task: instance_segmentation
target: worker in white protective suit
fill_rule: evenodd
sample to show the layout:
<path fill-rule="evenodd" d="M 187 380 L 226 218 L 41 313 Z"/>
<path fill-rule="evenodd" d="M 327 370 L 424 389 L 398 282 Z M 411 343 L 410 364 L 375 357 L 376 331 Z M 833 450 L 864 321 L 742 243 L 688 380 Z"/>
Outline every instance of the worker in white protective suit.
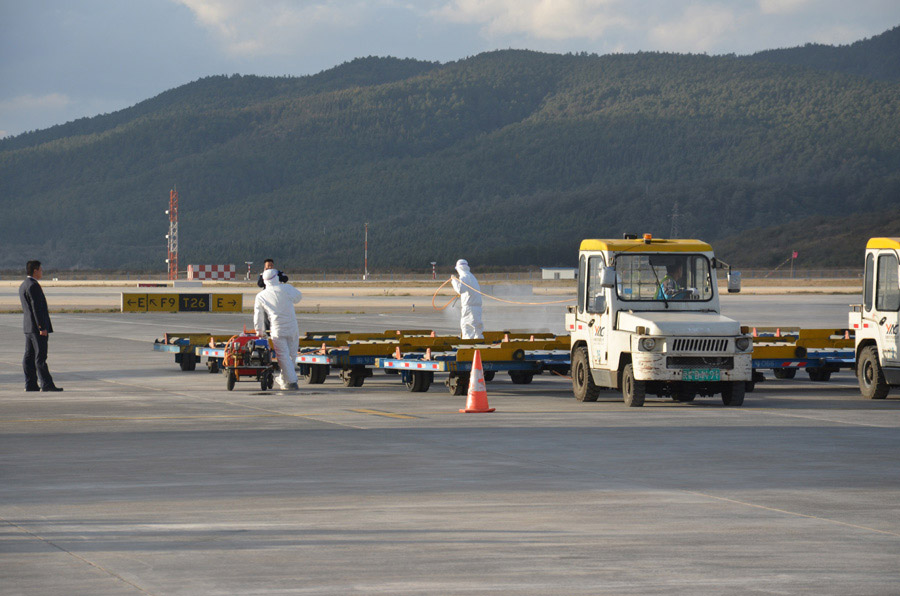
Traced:
<path fill-rule="evenodd" d="M 296 360 L 299 344 L 299 328 L 294 307 L 302 298 L 302 293 L 294 287 L 280 282 L 278 269 L 267 269 L 262 276 L 266 288 L 257 294 L 254 307 L 254 325 L 256 333 L 261 337 L 265 337 L 265 320 L 267 316 L 270 324 L 271 340 L 275 351 L 280 371 L 276 381 L 281 390 L 295 390 L 299 388 L 296 370 Z"/>
<path fill-rule="evenodd" d="M 459 277 L 451 276 L 451 284 L 460 297 L 461 319 L 460 318 L 461 339 L 483 339 L 482 300 L 479 283 L 472 273 L 466 260 L 461 259 L 456 262 L 456 270 Z"/>

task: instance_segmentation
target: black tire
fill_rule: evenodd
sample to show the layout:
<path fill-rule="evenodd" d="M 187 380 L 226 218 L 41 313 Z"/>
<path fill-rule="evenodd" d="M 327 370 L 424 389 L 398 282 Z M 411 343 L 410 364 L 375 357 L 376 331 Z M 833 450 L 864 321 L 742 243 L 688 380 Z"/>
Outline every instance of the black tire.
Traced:
<path fill-rule="evenodd" d="M 322 365 L 312 364 L 308 366 L 308 373 L 303 376 L 307 384 L 323 384 L 328 374 L 328 365 Z"/>
<path fill-rule="evenodd" d="M 234 370 L 228 370 L 227 375 L 226 386 L 228 391 L 233 391 L 236 381 L 236 374 Z"/>
<path fill-rule="evenodd" d="M 217 359 L 210 358 L 207 362 L 207 366 L 209 373 L 214 374 L 219 372 L 219 363 Z"/>
<path fill-rule="evenodd" d="M 816 382 L 826 382 L 830 380 L 831 374 L 832 371 L 824 368 L 819 367 L 815 368 L 807 368 L 807 373 L 811 381 Z"/>
<path fill-rule="evenodd" d="M 361 375 L 351 374 L 347 374 L 342 377 L 343 382 L 346 387 L 360 387 L 363 385 L 365 377 Z"/>
<path fill-rule="evenodd" d="M 530 384 L 533 379 L 534 373 L 529 371 L 524 371 L 512 370 L 508 372 L 513 384 Z"/>
<path fill-rule="evenodd" d="M 883 370 L 880 364 L 876 347 L 871 345 L 861 349 L 858 367 L 858 377 L 860 389 L 862 396 L 867 399 L 883 399 L 888 395 L 890 388 L 886 381 Z"/>
<path fill-rule="evenodd" d="M 628 363 L 623 370 L 621 385 L 624 403 L 630 407 L 643 407 L 646 394 L 646 383 L 635 379 L 632 364 Z"/>
<path fill-rule="evenodd" d="M 795 378 L 797 370 L 796 368 L 777 368 L 772 371 L 776 379 L 791 379 Z"/>
<path fill-rule="evenodd" d="M 464 373 L 465 374 L 453 375 L 449 375 L 445 383 L 451 395 L 457 396 L 466 395 L 468 391 L 469 379 L 469 375 Z"/>
<path fill-rule="evenodd" d="M 197 357 L 195 353 L 191 352 L 182 352 L 181 355 L 180 367 L 182 371 L 194 371 L 196 367 Z"/>
<path fill-rule="evenodd" d="M 494 380 L 496 373 L 497 372 L 492 370 L 490 371 L 484 371 L 484 378 L 485 382 L 489 382 Z"/>
<path fill-rule="evenodd" d="M 410 381 L 405 384 L 410 392 L 426 392 L 430 387 L 433 377 L 433 372 L 414 371 L 410 373 Z"/>
<path fill-rule="evenodd" d="M 596 402 L 600 393 L 600 389 L 594 382 L 590 371 L 589 358 L 587 348 L 583 346 L 580 346 L 573 351 L 572 360 L 572 380 L 574 397 L 577 401 L 584 402 Z"/>
<path fill-rule="evenodd" d="M 274 387 L 274 373 L 271 371 L 264 371 L 260 378 L 260 383 L 262 391 L 270 390 Z"/>
<path fill-rule="evenodd" d="M 735 382 L 726 382 L 723 387 L 721 393 L 722 401 L 725 406 L 738 407 L 742 406 L 745 396 L 746 382 L 742 381 L 737 381 Z"/>

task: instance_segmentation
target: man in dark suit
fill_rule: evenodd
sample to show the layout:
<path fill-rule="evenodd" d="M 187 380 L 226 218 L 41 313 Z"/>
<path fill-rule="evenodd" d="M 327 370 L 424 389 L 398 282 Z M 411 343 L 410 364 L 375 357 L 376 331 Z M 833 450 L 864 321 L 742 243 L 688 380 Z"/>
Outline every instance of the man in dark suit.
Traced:
<path fill-rule="evenodd" d="M 265 259 L 264 264 L 264 271 L 275 268 L 273 259 Z M 278 270 L 278 277 L 281 284 L 285 284 L 288 282 L 288 278 L 285 274 Z M 263 274 L 261 273 L 258 278 L 257 286 L 265 289 L 266 285 L 263 280 Z"/>
<path fill-rule="evenodd" d="M 25 391 L 63 391 L 63 389 L 55 386 L 47 365 L 48 345 L 48 335 L 53 332 L 46 300 L 38 280 L 44 275 L 40 261 L 32 260 L 26 264 L 27 279 L 19 286 L 19 294 L 24 317 L 24 331 L 26 339 L 26 348 L 23 364 L 26 381 Z"/>

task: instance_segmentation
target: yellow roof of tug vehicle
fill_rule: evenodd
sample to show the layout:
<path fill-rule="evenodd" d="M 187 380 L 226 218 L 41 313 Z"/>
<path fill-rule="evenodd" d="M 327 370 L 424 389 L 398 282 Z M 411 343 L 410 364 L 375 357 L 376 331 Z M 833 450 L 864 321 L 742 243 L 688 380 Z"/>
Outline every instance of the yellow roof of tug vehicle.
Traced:
<path fill-rule="evenodd" d="M 900 249 L 900 238 L 877 237 L 869 239 L 866 248 L 869 249 Z"/>
<path fill-rule="evenodd" d="M 663 239 L 649 238 L 645 234 L 645 238 L 629 239 L 586 239 L 581 242 L 580 251 L 644 252 L 706 252 L 714 250 L 708 243 L 694 239 Z"/>

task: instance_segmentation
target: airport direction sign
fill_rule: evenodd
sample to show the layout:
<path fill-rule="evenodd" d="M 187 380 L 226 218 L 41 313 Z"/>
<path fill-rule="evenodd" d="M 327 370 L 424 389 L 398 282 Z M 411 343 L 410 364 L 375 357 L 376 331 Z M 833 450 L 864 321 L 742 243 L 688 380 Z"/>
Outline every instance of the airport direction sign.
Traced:
<path fill-rule="evenodd" d="M 146 310 L 152 312 L 179 312 L 179 295 L 172 293 L 167 294 L 147 293 L 147 306 Z"/>
<path fill-rule="evenodd" d="M 210 312 L 210 294 L 179 294 L 179 312 Z"/>
<path fill-rule="evenodd" d="M 121 296 L 121 308 L 122 312 L 147 312 L 147 293 L 125 293 L 123 292 Z"/>
<path fill-rule="evenodd" d="M 242 312 L 243 304 L 243 298 L 241 294 L 207 294 L 185 293 L 138 293 L 122 292 L 121 297 L 121 312 Z"/>
<path fill-rule="evenodd" d="M 243 304 L 243 296 L 240 294 L 210 294 L 210 301 L 211 305 L 210 312 L 242 312 Z"/>

